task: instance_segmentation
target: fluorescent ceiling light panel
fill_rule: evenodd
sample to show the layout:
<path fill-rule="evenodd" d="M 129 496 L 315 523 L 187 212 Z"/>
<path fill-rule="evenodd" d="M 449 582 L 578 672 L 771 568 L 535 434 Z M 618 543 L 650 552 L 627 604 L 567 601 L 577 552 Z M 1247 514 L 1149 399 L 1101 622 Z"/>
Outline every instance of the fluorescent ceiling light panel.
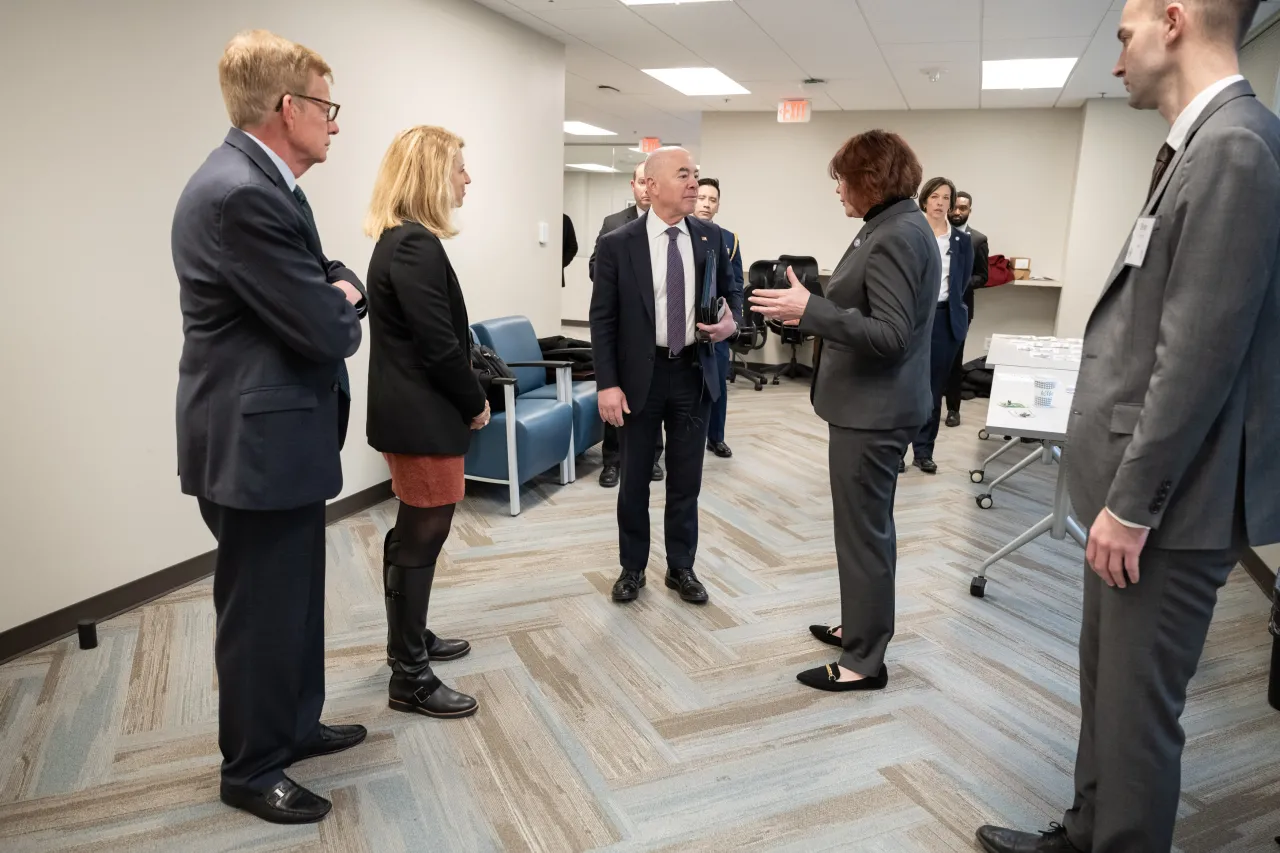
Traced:
<path fill-rule="evenodd" d="M 991 60 L 983 62 L 982 89 L 987 90 L 1052 89 L 1063 88 L 1078 58 L 1053 58 L 1046 59 Z"/>
<path fill-rule="evenodd" d="M 565 121 L 563 126 L 564 132 L 571 135 L 588 136 L 612 136 L 617 134 L 615 132 L 576 121 Z"/>
<path fill-rule="evenodd" d="M 620 170 L 607 166 L 593 163 L 583 163 L 579 164 L 565 164 L 569 168 L 577 169 L 585 171 L 604 173 L 616 173 Z"/>
<path fill-rule="evenodd" d="M 693 3 L 712 2 L 722 2 L 725 0 L 621 0 L 625 5 L 634 6 L 659 5 L 676 5 Z"/>
<path fill-rule="evenodd" d="M 687 96 L 711 96 L 751 94 L 748 90 L 715 68 L 670 68 L 666 69 L 642 69 L 645 73 Z"/>

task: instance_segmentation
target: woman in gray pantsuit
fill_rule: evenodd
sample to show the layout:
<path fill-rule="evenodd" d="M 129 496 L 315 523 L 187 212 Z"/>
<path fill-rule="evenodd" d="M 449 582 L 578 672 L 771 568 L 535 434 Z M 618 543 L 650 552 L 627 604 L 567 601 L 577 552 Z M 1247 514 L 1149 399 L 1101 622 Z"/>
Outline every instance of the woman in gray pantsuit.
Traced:
<path fill-rule="evenodd" d="M 829 459 L 843 626 L 810 626 L 816 637 L 843 650 L 837 662 L 798 674 L 800 682 L 826 691 L 881 690 L 889 680 L 883 657 L 893 633 L 896 544 L 893 507 L 899 464 L 907 445 L 928 418 L 930 405 L 930 338 L 941 268 L 936 239 L 913 198 L 923 173 L 917 157 L 898 135 L 877 130 L 850 138 L 831 161 L 830 170 L 847 217 L 864 219 L 863 226 L 830 278 L 823 297 L 812 296 L 789 271 L 790 289 L 754 291 L 752 310 L 823 338 L 812 394 L 815 412 L 830 425 Z"/>

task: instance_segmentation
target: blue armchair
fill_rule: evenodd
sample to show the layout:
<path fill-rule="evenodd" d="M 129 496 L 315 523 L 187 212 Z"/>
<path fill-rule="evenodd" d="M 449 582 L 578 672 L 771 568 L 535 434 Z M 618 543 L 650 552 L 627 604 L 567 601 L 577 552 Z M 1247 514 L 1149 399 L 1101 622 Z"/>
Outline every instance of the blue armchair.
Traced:
<path fill-rule="evenodd" d="M 546 365 L 537 337 L 529 320 L 521 315 L 488 320 L 475 324 L 477 342 L 494 350 L 508 364 Z M 604 424 L 599 415 L 596 383 L 592 381 L 569 381 L 573 411 L 574 455 L 580 455 L 604 439 Z M 512 367 L 517 379 L 516 395 L 518 400 L 557 399 L 557 385 L 547 383 L 545 366 Z"/>
<path fill-rule="evenodd" d="M 566 485 L 575 479 L 573 444 L 573 407 L 570 401 L 570 362 L 537 362 L 509 363 L 518 375 L 516 382 L 499 380 L 505 399 L 505 411 L 493 413 L 490 424 L 473 434 L 470 448 L 465 458 L 465 475 L 468 479 L 508 485 L 511 516 L 519 515 L 520 509 L 519 486 L 548 469 L 560 465 L 560 484 Z M 557 381 L 549 397 L 520 399 L 517 392 L 520 373 L 534 369 L 544 378 L 547 367 L 556 369 Z M 483 323 L 471 326 L 477 342 L 495 349 L 488 335 L 482 332 Z"/>

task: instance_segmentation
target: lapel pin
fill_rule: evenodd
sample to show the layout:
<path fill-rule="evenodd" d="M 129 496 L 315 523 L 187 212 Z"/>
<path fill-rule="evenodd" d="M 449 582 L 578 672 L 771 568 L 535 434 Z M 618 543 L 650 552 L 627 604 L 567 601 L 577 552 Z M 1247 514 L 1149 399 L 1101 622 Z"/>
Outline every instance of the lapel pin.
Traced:
<path fill-rule="evenodd" d="M 859 247 L 861 243 L 861 238 L 856 238 L 853 245 L 855 249 Z"/>
<path fill-rule="evenodd" d="M 707 240 L 706 236 L 703 236 L 702 235 L 701 240 L 705 242 Z"/>

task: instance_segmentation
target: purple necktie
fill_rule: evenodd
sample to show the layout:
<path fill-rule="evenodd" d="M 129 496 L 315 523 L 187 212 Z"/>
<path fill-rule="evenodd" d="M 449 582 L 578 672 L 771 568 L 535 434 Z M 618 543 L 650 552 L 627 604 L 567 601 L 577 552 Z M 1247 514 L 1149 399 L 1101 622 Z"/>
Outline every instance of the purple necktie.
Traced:
<path fill-rule="evenodd" d="M 684 348 L 687 329 L 686 324 L 684 265 L 677 244 L 680 228 L 673 226 L 666 230 L 669 240 L 667 255 L 666 297 L 668 350 L 673 357 Z"/>

